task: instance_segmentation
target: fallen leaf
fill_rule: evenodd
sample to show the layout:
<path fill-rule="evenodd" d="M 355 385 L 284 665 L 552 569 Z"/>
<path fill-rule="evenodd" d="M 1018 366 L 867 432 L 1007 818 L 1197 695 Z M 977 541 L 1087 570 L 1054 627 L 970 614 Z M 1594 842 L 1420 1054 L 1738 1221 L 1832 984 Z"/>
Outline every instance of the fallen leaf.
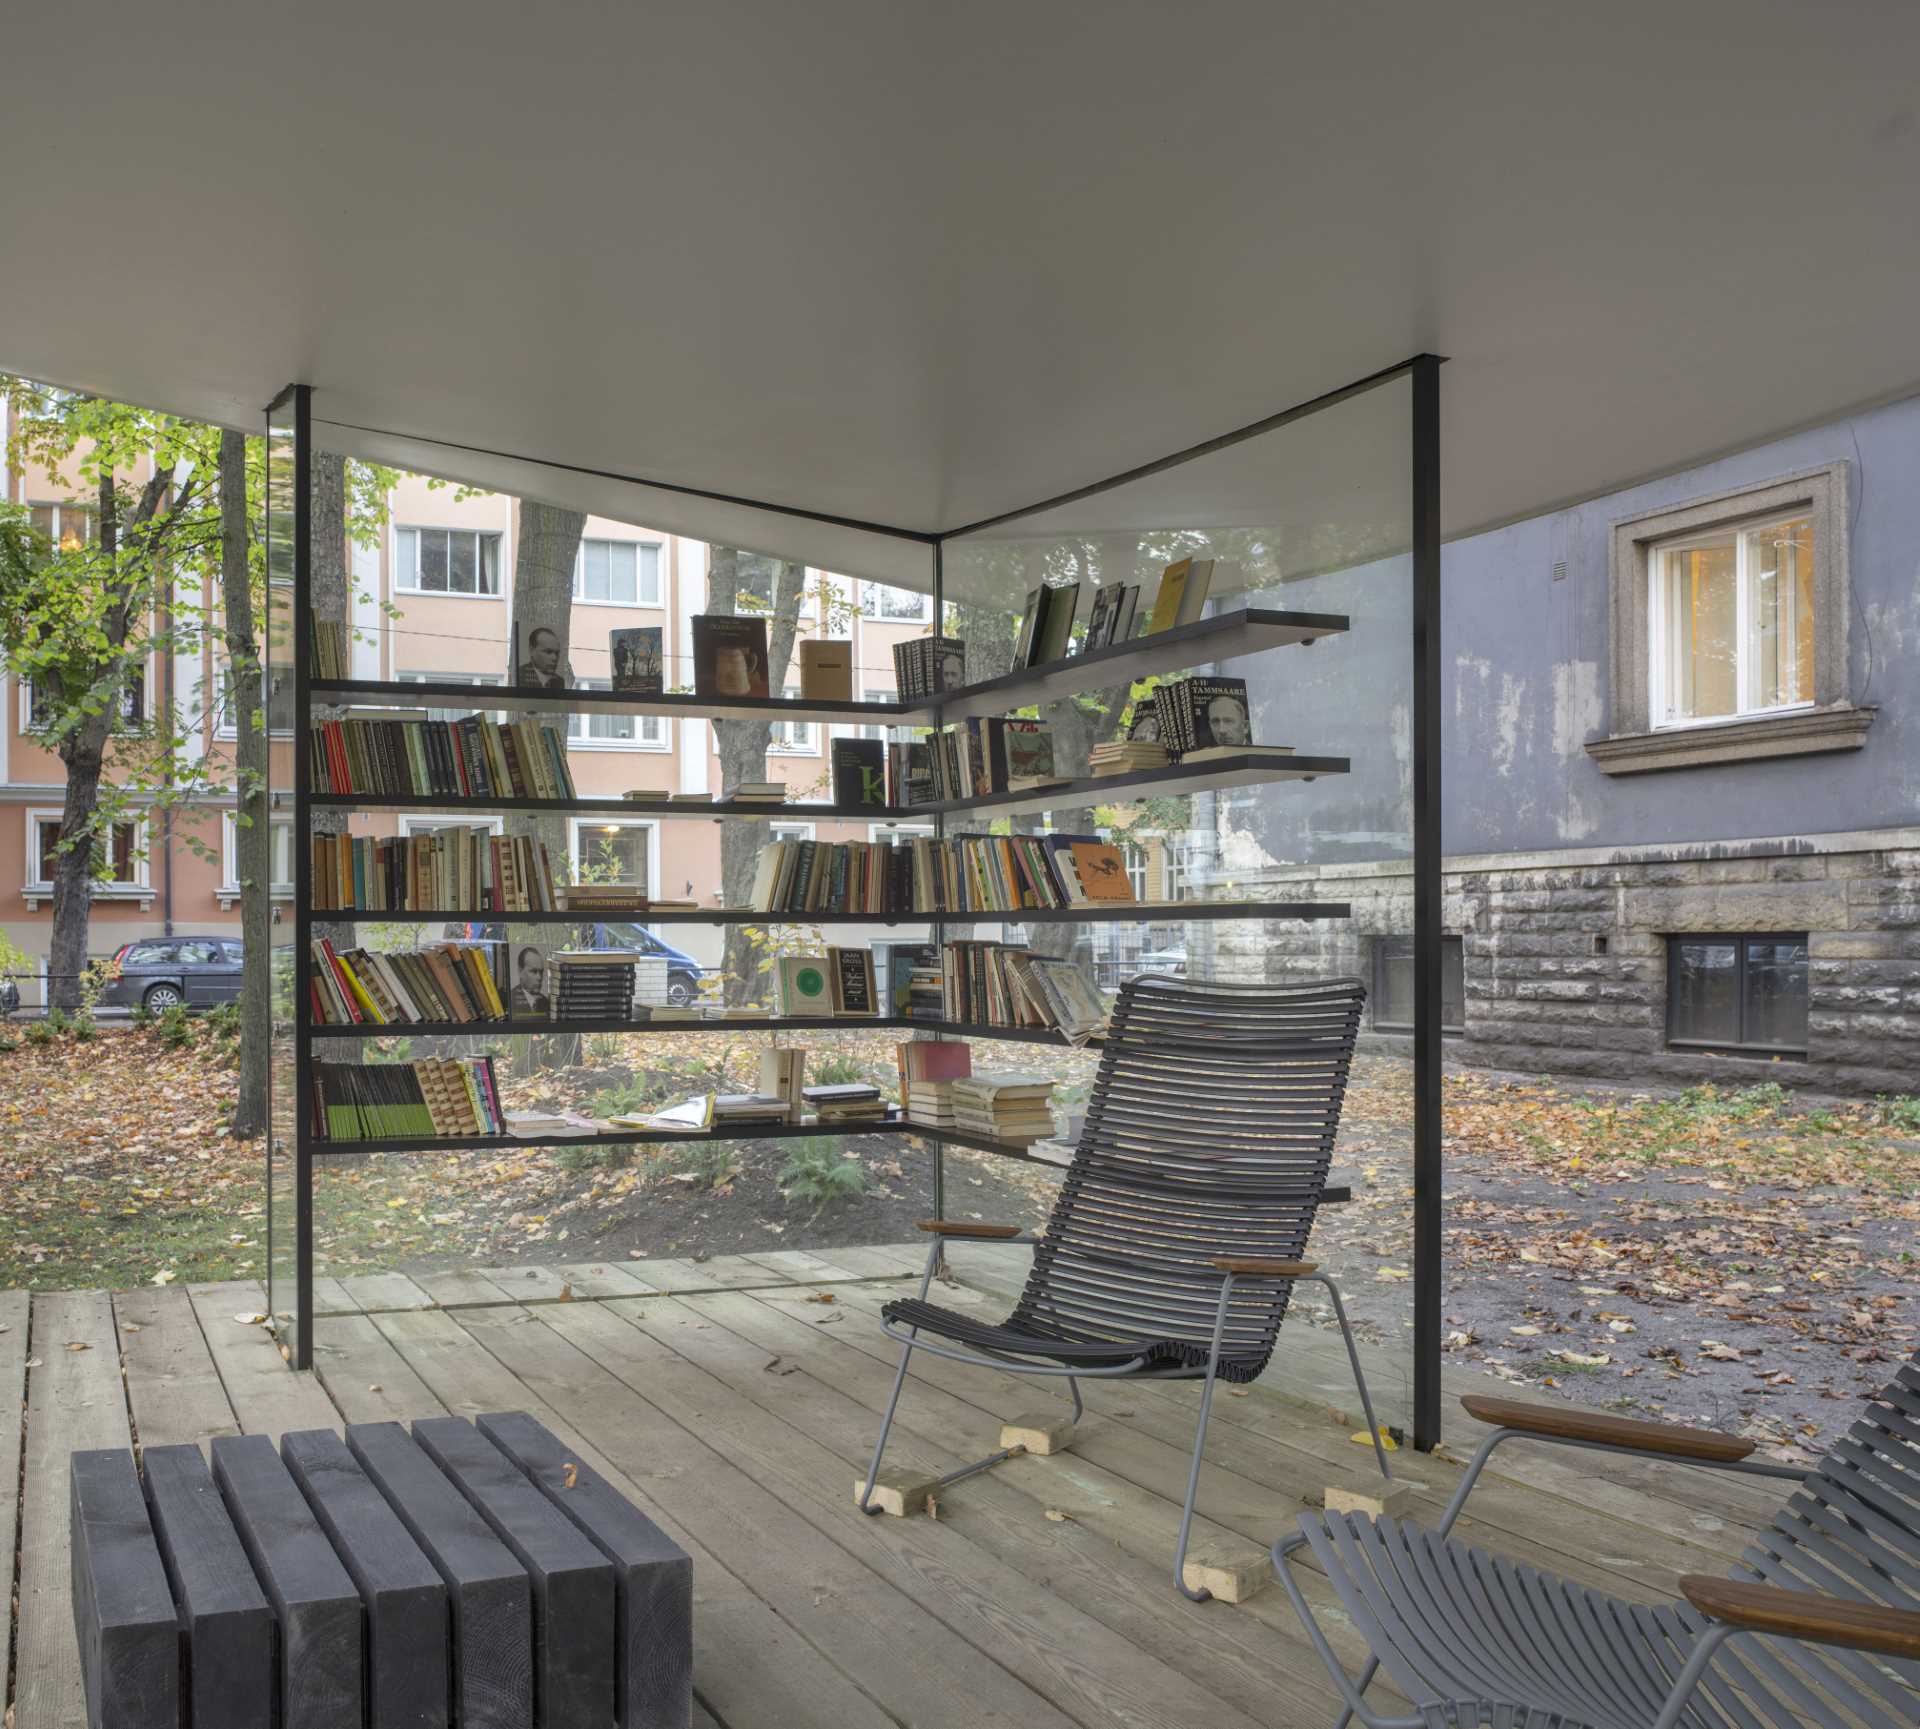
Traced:
<path fill-rule="evenodd" d="M 70 1341 L 65 1345 L 68 1351 L 74 1353 L 82 1352 L 92 1349 L 90 1343 L 83 1341 Z"/>
<path fill-rule="evenodd" d="M 1398 1443 L 1390 1432 L 1383 1428 L 1379 1432 L 1379 1438 L 1383 1450 L 1390 1452 L 1398 1450 Z M 1352 1443 L 1363 1446 L 1372 1447 L 1372 1437 L 1365 1430 L 1354 1433 L 1350 1438 Z"/>
<path fill-rule="evenodd" d="M 243 1325 L 256 1325 L 263 1324 L 267 1321 L 268 1317 L 264 1312 L 239 1312 L 234 1317 L 235 1321 Z"/>
<path fill-rule="evenodd" d="M 570 1460 L 563 1464 L 563 1488 L 569 1490 L 576 1488 L 578 1484 L 578 1465 Z"/>
<path fill-rule="evenodd" d="M 1069 1522 L 1074 1522 L 1071 1515 L 1062 1510 L 1054 1508 L 1048 1508 L 1044 1510 L 1045 1518 L 1049 1521 L 1058 1523 Z"/>
<path fill-rule="evenodd" d="M 163 1287 L 174 1282 L 176 1275 L 173 1270 L 162 1270 L 153 1275 L 150 1282 L 154 1285 Z"/>

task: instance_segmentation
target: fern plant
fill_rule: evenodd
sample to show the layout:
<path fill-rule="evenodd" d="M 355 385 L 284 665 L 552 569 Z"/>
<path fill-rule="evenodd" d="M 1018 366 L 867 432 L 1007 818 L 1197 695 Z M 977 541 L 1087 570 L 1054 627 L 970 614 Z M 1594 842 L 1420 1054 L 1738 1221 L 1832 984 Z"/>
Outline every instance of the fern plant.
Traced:
<path fill-rule="evenodd" d="M 863 1197 L 871 1190 L 865 1167 L 857 1155 L 844 1155 L 833 1137 L 817 1136 L 797 1140 L 776 1181 L 790 1203 L 813 1204 L 816 1214 L 834 1204 Z"/>

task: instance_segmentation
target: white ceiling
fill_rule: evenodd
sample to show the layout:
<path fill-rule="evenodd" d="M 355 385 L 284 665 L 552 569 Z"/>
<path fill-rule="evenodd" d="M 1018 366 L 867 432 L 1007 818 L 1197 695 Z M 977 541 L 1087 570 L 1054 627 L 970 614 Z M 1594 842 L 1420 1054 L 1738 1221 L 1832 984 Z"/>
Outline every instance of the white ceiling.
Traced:
<path fill-rule="evenodd" d="M 1443 354 L 1446 531 L 1505 521 L 1920 387 L 1919 8 L 1899 0 L 1615 0 L 1576 8 L 1530 0 L 1319 0 L 1315 3 L 1136 0 L 720 0 L 530 7 L 518 0 L 333 0 L 323 7 L 220 0 L 170 9 L 103 0 L 87 8 L 13 7 L 0 24 L 0 367 L 248 427 L 282 382 L 307 380 L 340 442 L 670 526 L 768 541 L 772 527 L 601 480 L 431 449 L 440 440 L 930 531 L 1041 499 L 1227 430 L 1427 349 Z"/>

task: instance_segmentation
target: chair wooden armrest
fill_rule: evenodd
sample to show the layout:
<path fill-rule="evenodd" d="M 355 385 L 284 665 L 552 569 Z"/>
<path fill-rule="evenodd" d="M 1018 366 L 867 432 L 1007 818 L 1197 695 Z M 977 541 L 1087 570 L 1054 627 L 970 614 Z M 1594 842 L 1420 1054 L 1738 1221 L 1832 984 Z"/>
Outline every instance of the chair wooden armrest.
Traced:
<path fill-rule="evenodd" d="M 1317 1271 L 1317 1263 L 1260 1258 L 1230 1258 L 1214 1258 L 1211 1264 L 1218 1270 L 1240 1277 L 1289 1278 L 1304 1277 Z"/>
<path fill-rule="evenodd" d="M 1920 1661 L 1920 1612 L 1856 1602 L 1811 1592 L 1792 1591 L 1752 1582 L 1732 1581 L 1713 1576 L 1687 1575 L 1678 1580 L 1681 1592 L 1696 1609 L 1715 1620 L 1742 1629 L 1861 1650 L 1897 1658 Z"/>
<path fill-rule="evenodd" d="M 1723 1464 L 1743 1460 L 1756 1450 L 1752 1440 L 1714 1431 L 1608 1415 L 1573 1406 L 1547 1406 L 1474 1394 L 1463 1396 L 1461 1403 L 1470 1416 L 1491 1425 L 1549 1439 L 1589 1442 L 1649 1452 L 1680 1459 Z"/>
<path fill-rule="evenodd" d="M 1018 1238 L 1024 1234 L 1024 1228 L 1018 1225 L 989 1224 L 972 1222 L 958 1222 L 929 1219 L 918 1221 L 917 1228 L 924 1232 L 948 1237 L 1002 1240 Z"/>

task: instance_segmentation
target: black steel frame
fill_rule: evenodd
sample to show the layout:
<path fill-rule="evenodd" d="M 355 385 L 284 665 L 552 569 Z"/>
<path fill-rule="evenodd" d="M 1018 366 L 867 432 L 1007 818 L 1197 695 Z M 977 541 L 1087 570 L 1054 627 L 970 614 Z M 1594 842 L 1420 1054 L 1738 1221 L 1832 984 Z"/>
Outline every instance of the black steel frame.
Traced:
<path fill-rule="evenodd" d="M 1428 1451 L 1441 1440 L 1440 1352 L 1442 1275 L 1441 1044 L 1441 745 L 1440 472 L 1439 355 L 1421 353 L 1233 431 L 1030 505 L 940 532 L 913 530 L 641 477 L 434 440 L 446 449 L 518 460 L 764 511 L 775 515 L 857 529 L 931 549 L 934 629 L 944 630 L 944 544 L 1089 498 L 1242 443 L 1404 378 L 1412 385 L 1411 456 L 1415 1014 L 1414 1044 L 1414 1445 Z M 291 400 L 295 425 L 295 516 L 294 671 L 297 726 L 294 746 L 296 1062 L 303 1073 L 311 1053 L 305 1013 L 310 925 L 307 834 L 309 765 L 299 734 L 309 714 L 310 468 L 312 453 L 312 386 L 295 384 L 281 391 L 267 408 L 268 419 Z M 296 1100 L 296 1333 L 292 1355 L 296 1367 L 310 1367 L 312 1308 L 312 1138 L 308 1116 Z M 937 1142 L 933 1151 L 933 1204 L 938 1217 L 944 1190 L 944 1162 Z M 323 425 L 391 437 L 391 431 L 323 421 Z M 269 1279 L 272 1265 L 272 1201 L 269 1193 Z M 944 926 L 936 916 L 930 940 L 940 942 Z M 944 832 L 944 817 L 935 813 L 936 834 Z"/>

